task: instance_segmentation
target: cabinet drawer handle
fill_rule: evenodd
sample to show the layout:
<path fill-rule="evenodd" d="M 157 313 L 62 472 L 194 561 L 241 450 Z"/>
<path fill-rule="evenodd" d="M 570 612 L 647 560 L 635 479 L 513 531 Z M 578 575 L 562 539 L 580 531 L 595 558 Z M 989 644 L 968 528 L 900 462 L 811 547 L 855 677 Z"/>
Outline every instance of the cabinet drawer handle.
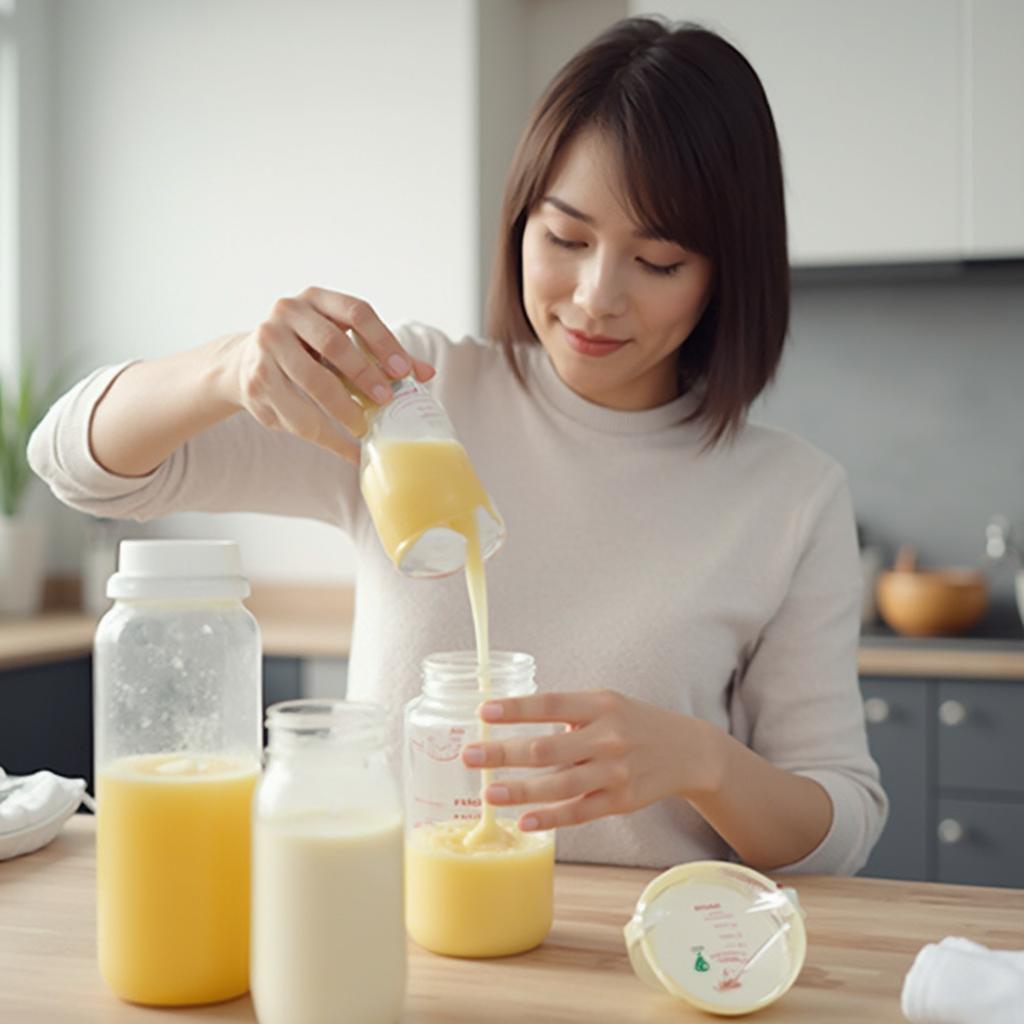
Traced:
<path fill-rule="evenodd" d="M 939 823 L 937 831 L 940 842 L 946 845 L 955 845 L 962 841 L 964 837 L 965 831 L 961 823 L 955 819 L 948 818 L 943 820 Z"/>
<path fill-rule="evenodd" d="M 942 702 L 938 709 L 938 716 L 941 723 L 950 727 L 954 727 L 963 723 L 966 719 L 968 714 L 965 705 L 956 700 L 950 699 Z"/>
<path fill-rule="evenodd" d="M 890 706 L 887 700 L 879 697 L 872 697 L 864 700 L 864 711 L 867 722 L 874 724 L 879 724 L 885 722 L 889 719 L 891 712 Z"/>

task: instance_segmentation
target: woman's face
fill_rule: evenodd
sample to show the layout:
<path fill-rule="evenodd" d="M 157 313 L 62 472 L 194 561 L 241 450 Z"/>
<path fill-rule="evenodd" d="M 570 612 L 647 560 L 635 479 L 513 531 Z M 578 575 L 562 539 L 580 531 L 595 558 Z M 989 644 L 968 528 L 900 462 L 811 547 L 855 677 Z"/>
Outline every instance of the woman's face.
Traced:
<path fill-rule="evenodd" d="M 652 408 L 672 400 L 679 392 L 676 352 L 702 316 L 710 294 L 711 261 L 670 241 L 648 236 L 630 217 L 619 198 L 618 172 L 612 153 L 598 131 L 586 131 L 571 142 L 557 164 L 544 197 L 528 217 L 521 247 L 525 312 L 561 379 L 576 393 L 597 404 L 614 409 L 633 410 Z"/>

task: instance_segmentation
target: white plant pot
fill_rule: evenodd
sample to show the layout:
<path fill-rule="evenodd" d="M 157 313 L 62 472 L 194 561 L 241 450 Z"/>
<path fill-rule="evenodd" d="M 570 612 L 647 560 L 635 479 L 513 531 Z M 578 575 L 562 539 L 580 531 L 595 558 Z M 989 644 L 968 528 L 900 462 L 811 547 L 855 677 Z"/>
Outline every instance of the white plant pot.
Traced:
<path fill-rule="evenodd" d="M 41 608 L 45 570 L 45 531 L 42 524 L 19 518 L 0 515 L 0 616 L 27 616 L 36 613 Z"/>

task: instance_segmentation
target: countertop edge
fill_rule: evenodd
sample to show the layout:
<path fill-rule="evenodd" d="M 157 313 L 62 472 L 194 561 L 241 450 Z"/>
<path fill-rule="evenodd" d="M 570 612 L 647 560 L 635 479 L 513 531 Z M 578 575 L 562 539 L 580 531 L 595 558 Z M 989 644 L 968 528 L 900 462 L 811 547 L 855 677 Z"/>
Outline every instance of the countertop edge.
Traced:
<path fill-rule="evenodd" d="M 354 587 L 292 584 L 255 584 L 252 596 L 246 603 L 260 625 L 264 654 L 271 657 L 347 659 L 350 650 L 354 604 Z M 858 672 L 863 677 L 958 679 L 1024 680 L 1024 642 L 993 645 L 967 639 L 943 641 L 942 645 L 905 638 L 880 642 L 877 637 L 862 637 L 858 653 Z M 0 671 L 90 656 L 97 617 L 75 609 L 56 609 L 23 619 L 0 619 Z"/>

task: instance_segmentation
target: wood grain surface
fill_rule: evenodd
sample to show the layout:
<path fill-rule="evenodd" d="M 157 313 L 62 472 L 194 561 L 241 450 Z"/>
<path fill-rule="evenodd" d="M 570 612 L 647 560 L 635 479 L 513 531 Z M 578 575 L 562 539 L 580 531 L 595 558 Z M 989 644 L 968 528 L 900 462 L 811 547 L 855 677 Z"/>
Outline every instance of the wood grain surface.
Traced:
<path fill-rule="evenodd" d="M 517 957 L 491 961 L 466 961 L 437 957 L 410 945 L 409 987 L 403 1024 L 513 1024 L 560 1024 L 705 1021 L 713 1019 L 646 987 L 631 973 L 621 931 L 652 871 L 559 864 L 556 879 L 556 923 L 547 941 L 539 949 Z M 994 947 L 1024 949 L 1024 891 L 864 879 L 788 876 L 785 883 L 796 886 L 808 918 L 809 956 L 797 984 L 784 998 L 755 1017 L 766 1024 L 881 1024 L 903 1021 L 898 1002 L 903 978 L 920 946 L 954 933 Z M 213 1006 L 172 1010 L 149 1009 L 122 1003 L 105 989 L 95 962 L 94 818 L 78 814 L 51 845 L 31 855 L 0 864 L 0 1021 L 10 1024 L 155 1024 L 159 1022 L 255 1021 L 248 997 Z"/>

